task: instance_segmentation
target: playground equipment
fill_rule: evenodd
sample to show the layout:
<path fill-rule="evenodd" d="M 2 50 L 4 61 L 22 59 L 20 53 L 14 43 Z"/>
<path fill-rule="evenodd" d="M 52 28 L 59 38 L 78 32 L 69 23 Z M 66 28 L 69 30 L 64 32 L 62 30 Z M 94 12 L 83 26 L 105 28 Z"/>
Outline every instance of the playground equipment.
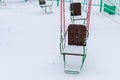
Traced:
<path fill-rule="evenodd" d="M 65 4 L 64 0 L 61 0 L 60 3 L 60 52 L 63 56 L 64 66 L 64 71 L 65 73 L 76 74 L 80 73 L 81 70 L 83 66 L 84 62 L 86 58 L 86 44 L 87 46 L 86 42 L 88 37 L 89 30 L 90 20 L 90 16 L 91 10 L 92 0 L 89 0 L 87 6 L 87 12 L 86 23 L 84 25 L 78 24 L 71 24 L 67 27 L 69 28 L 66 28 L 65 11 Z M 79 70 L 67 69 L 67 65 L 68 65 L 66 60 L 66 56 L 77 56 L 83 58 L 79 61 L 81 62 L 81 67 L 80 65 Z M 73 65 L 74 63 L 71 65 L 75 66 L 77 65 Z M 68 40 L 68 44 L 66 44 L 67 42 Z M 69 36 L 66 36 L 67 35 Z"/>
<path fill-rule="evenodd" d="M 6 6 L 7 4 L 3 1 L 5 0 L 0 0 L 0 5 L 2 6 Z"/>
<path fill-rule="evenodd" d="M 79 1 L 75 0 L 71 0 L 70 3 L 70 18 L 72 22 L 72 23 L 76 23 L 74 22 L 78 20 L 83 21 L 83 23 L 84 25 L 87 17 L 86 18 L 87 14 L 88 9 L 87 11 L 88 7 L 87 8 L 88 1 L 86 0 L 77 0 Z"/>
<path fill-rule="evenodd" d="M 52 1 L 43 0 L 39 0 L 39 4 L 41 8 L 46 12 L 44 13 L 52 12 L 53 1 L 51 0 Z"/>
<path fill-rule="evenodd" d="M 113 6 L 105 3 L 104 6 L 104 12 L 106 12 L 111 15 L 114 15 L 116 11 L 116 6 L 113 5 Z"/>
<path fill-rule="evenodd" d="M 120 0 L 101 0 L 100 3 L 100 11 L 101 13 L 103 9 L 104 12 L 106 12 L 111 15 L 115 15 L 116 14 L 120 15 Z"/>
<path fill-rule="evenodd" d="M 70 24 L 68 27 L 67 31 L 66 29 L 66 34 L 64 35 L 64 39 L 62 41 L 66 40 L 67 35 L 66 37 L 67 34 L 68 36 L 68 44 L 66 44 L 64 49 L 62 51 L 64 63 L 65 74 L 66 73 L 78 74 L 82 68 L 86 57 L 86 41 L 88 36 L 88 32 L 86 28 L 86 26 L 82 25 Z M 79 66 L 79 71 L 75 70 L 69 70 L 69 68 L 65 68 L 70 64 L 67 64 L 66 57 L 67 56 L 78 56 L 83 58 L 81 58 L 82 64 L 80 62 L 81 66 Z"/>
<path fill-rule="evenodd" d="M 101 13 L 102 11 L 106 11 L 106 9 L 107 9 L 107 12 L 109 12 L 112 13 L 114 15 L 114 12 L 115 14 L 120 15 L 120 0 L 92 0 L 92 6 L 98 6 Z M 83 4 L 88 4 L 88 3 L 86 3 L 88 0 L 78 0 L 78 1 L 81 1 L 82 6 Z M 69 1 L 69 0 L 65 0 L 65 1 Z M 107 8 L 106 8 L 107 7 Z"/>
<path fill-rule="evenodd" d="M 79 2 L 75 3 L 71 3 L 70 6 L 70 13 L 71 17 L 70 18 L 72 22 L 75 22 L 77 20 L 83 20 L 84 21 L 84 25 L 85 23 L 86 18 L 82 16 L 81 3 Z"/>

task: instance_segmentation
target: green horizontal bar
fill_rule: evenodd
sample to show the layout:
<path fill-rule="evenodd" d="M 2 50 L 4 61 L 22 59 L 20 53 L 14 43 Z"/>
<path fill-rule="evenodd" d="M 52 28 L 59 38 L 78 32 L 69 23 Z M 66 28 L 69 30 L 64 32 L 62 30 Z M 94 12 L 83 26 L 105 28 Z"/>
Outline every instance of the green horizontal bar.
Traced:
<path fill-rule="evenodd" d="M 68 74 L 79 74 L 80 72 L 81 71 L 76 71 L 68 70 L 63 71 Z"/>

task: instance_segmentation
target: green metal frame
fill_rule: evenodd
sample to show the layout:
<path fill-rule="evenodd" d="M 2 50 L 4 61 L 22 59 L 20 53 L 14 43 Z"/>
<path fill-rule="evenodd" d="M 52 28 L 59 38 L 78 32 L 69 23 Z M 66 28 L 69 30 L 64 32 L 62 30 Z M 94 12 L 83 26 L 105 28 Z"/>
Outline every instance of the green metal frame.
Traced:
<path fill-rule="evenodd" d="M 64 49 L 63 41 L 66 39 L 66 34 L 67 36 L 68 29 L 67 29 L 64 34 L 65 35 L 61 36 L 60 41 L 60 45 L 59 43 L 60 49 L 60 54 L 62 54 Z"/>
<path fill-rule="evenodd" d="M 63 44 L 64 46 L 63 41 L 66 40 L 66 36 L 68 32 L 68 29 L 67 29 L 64 34 L 62 38 L 60 40 L 60 45 L 59 43 L 60 49 L 60 54 L 63 55 L 64 67 L 64 72 L 68 74 L 79 74 L 84 64 L 86 57 L 87 54 L 86 53 L 87 51 L 86 46 L 83 46 L 83 56 L 79 56 L 82 57 L 82 65 L 80 66 L 80 70 L 79 71 L 69 70 L 66 69 L 66 56 L 65 58 L 66 54 L 63 53 L 65 46 L 64 48 Z M 90 32 L 86 31 L 87 32 L 87 36 L 85 42 L 86 40 L 87 41 L 88 35 L 89 37 L 89 33 Z M 86 43 L 87 43 L 87 42 L 86 42 Z"/>
<path fill-rule="evenodd" d="M 103 4 L 104 1 L 107 1 L 105 0 L 93 0 L 92 3 L 93 6 L 99 6 L 100 8 L 100 12 L 102 12 L 102 8 L 104 7 Z M 116 14 L 120 15 L 120 0 L 109 0 L 111 3 L 112 1 L 113 5 L 114 3 L 117 9 Z M 81 3 L 81 4 L 88 5 L 86 2 L 88 0 L 82 0 Z M 56 0 L 57 2 L 57 6 L 59 6 L 59 4 L 60 0 Z M 70 2 L 72 0 L 64 0 L 64 2 Z"/>
<path fill-rule="evenodd" d="M 84 25 L 85 25 L 86 19 L 87 18 L 75 19 L 75 16 L 70 16 L 71 21 L 74 25 L 75 23 L 75 21 L 80 20 L 82 20 Z"/>
<path fill-rule="evenodd" d="M 71 70 L 66 69 L 66 59 L 65 56 L 68 55 L 63 53 L 63 57 L 64 65 L 64 72 L 68 74 L 79 74 L 84 64 L 86 57 L 86 49 L 84 45 L 83 48 L 83 52 L 84 50 L 83 56 L 79 56 L 82 57 L 82 65 L 80 67 L 79 71 Z M 78 55 L 73 55 L 76 56 Z M 70 56 L 72 56 L 71 54 Z"/>
<path fill-rule="evenodd" d="M 120 15 L 120 0 L 100 0 L 100 12 L 102 12 L 102 9 L 103 7 L 105 12 L 107 9 L 107 13 L 111 14 L 115 14 Z M 104 4 L 104 5 L 103 6 L 103 4 Z M 106 7 L 106 5 L 107 5 L 107 6 Z"/>
<path fill-rule="evenodd" d="M 104 4 L 104 12 L 106 12 L 111 15 L 114 15 L 116 12 L 116 6 L 111 6 L 107 4 Z"/>
<path fill-rule="evenodd" d="M 103 0 L 100 0 L 100 12 L 102 12 L 102 8 Z"/>
<path fill-rule="evenodd" d="M 116 5 L 116 10 L 115 14 L 120 15 L 120 0 L 93 0 L 92 2 L 92 6 L 96 6 L 100 7 L 99 10 L 101 13 L 104 6 L 103 3 L 106 1 L 108 1 L 113 4 L 114 4 L 115 7 Z M 88 5 L 86 2 L 88 0 L 82 0 L 81 4 Z M 70 2 L 70 0 L 65 0 L 65 2 Z M 58 0 L 58 2 L 59 2 L 59 1 Z M 59 5 L 58 4 L 58 6 L 59 6 Z"/>

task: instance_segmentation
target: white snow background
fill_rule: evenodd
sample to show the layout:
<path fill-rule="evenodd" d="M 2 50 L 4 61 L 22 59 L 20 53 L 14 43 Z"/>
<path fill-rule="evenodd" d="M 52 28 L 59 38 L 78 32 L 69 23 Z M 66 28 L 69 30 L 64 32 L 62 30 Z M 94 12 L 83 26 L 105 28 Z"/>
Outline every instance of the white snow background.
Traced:
<path fill-rule="evenodd" d="M 45 14 L 45 13 L 39 6 L 38 1 L 29 1 L 31 2 L 21 3 L 7 3 L 7 6 L 0 6 L 0 80 L 120 80 L 120 75 L 119 77 L 120 71 L 120 49 L 119 51 L 120 45 L 120 16 L 116 15 L 110 15 L 106 13 L 102 12 L 101 14 L 99 11 L 99 7 L 92 7 L 91 20 L 90 28 L 89 33 L 89 37 L 87 43 L 87 57 L 83 68 L 80 74 L 79 75 L 65 74 L 64 72 L 64 68 L 63 64 L 62 55 L 60 55 L 59 48 L 60 25 L 60 9 L 61 8 L 57 7 L 56 2 L 54 2 L 53 9 L 53 13 L 49 14 Z M 66 24 L 68 25 L 70 20 L 69 15 L 66 15 Z M 69 9 L 67 5 L 66 6 L 66 13 L 70 14 L 69 13 Z"/>

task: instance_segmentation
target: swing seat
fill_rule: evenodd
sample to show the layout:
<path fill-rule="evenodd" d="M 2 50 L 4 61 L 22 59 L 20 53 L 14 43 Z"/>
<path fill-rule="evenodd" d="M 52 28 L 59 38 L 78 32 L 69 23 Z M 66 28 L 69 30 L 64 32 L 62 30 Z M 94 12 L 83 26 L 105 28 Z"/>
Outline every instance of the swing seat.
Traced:
<path fill-rule="evenodd" d="M 88 32 L 86 28 L 86 26 L 82 25 L 72 24 L 71 23 L 68 27 L 67 33 L 63 36 L 65 36 L 64 40 L 65 38 L 66 40 L 66 35 L 68 35 L 68 45 L 67 43 L 63 49 L 61 54 L 63 55 L 64 65 L 64 72 L 67 73 L 78 74 L 82 68 L 82 67 L 84 63 L 84 61 L 86 57 L 86 42 L 88 34 Z M 74 70 L 70 70 L 66 68 L 67 64 L 66 60 L 66 56 L 77 56 L 81 57 L 81 66 L 79 67 L 79 71 Z M 62 42 L 61 43 L 64 41 L 63 39 Z"/>
<path fill-rule="evenodd" d="M 71 45 L 67 45 L 65 49 L 64 50 L 63 54 L 70 55 L 83 55 L 80 53 L 83 53 L 83 47 L 81 46 Z"/>
<path fill-rule="evenodd" d="M 53 2 L 52 1 L 40 0 L 39 0 L 39 4 L 41 8 L 45 11 L 45 13 L 49 12 L 53 12 L 52 11 Z"/>
<path fill-rule="evenodd" d="M 85 22 L 86 18 L 82 15 L 81 4 L 82 3 L 71 3 L 70 6 L 70 15 L 71 17 L 70 18 L 72 22 L 75 22 L 77 20 L 83 20 L 85 24 Z"/>

